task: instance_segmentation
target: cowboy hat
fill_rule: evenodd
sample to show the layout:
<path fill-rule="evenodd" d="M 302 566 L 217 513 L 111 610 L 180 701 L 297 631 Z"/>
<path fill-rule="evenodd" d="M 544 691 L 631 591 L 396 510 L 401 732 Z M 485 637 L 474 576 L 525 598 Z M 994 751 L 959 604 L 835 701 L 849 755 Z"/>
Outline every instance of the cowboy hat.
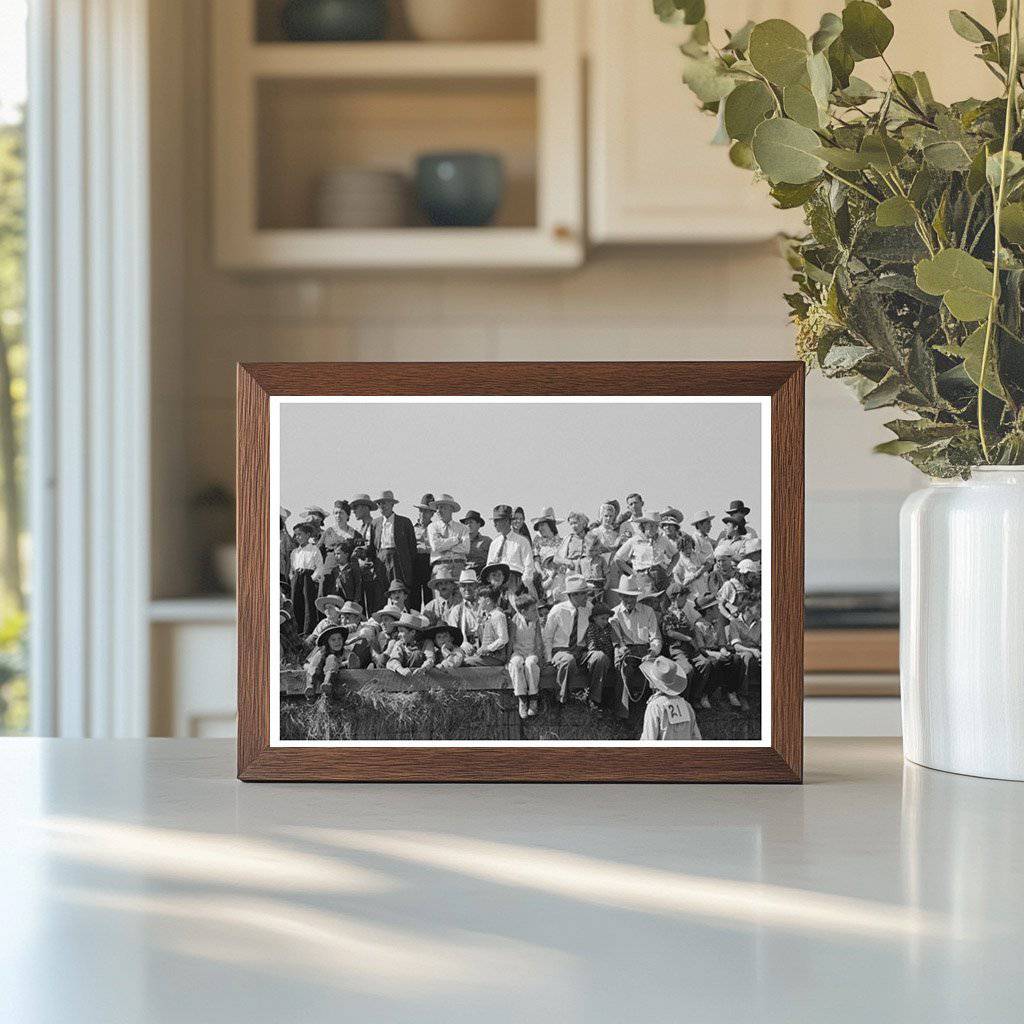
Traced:
<path fill-rule="evenodd" d="M 410 587 L 398 578 L 390 583 L 387 593 L 391 594 L 399 592 L 409 593 Z"/>
<path fill-rule="evenodd" d="M 464 641 L 464 636 L 460 628 L 443 621 L 440 621 L 421 630 L 421 635 L 425 638 L 433 640 L 439 632 L 445 631 L 451 634 L 453 641 L 456 646 L 461 645 Z"/>
<path fill-rule="evenodd" d="M 589 593 L 589 588 L 585 579 L 579 575 L 568 575 L 565 580 L 564 588 L 564 592 L 567 597 L 572 594 L 577 593 Z"/>
<path fill-rule="evenodd" d="M 673 697 L 682 695 L 687 685 L 686 677 L 680 675 L 677 664 L 672 660 L 663 656 L 659 656 L 653 660 L 640 662 L 640 668 L 652 689 Z"/>
<path fill-rule="evenodd" d="M 391 604 L 387 604 L 373 614 L 373 618 L 379 621 L 382 618 L 388 617 L 399 620 L 404 613 L 403 610 L 396 605 Z"/>
<path fill-rule="evenodd" d="M 477 522 L 481 527 L 485 525 L 485 522 L 480 513 L 475 510 L 469 510 L 466 514 L 460 521 L 462 524 L 466 524 L 471 521 Z"/>
<path fill-rule="evenodd" d="M 343 640 L 347 640 L 348 634 L 348 630 L 345 626 L 339 625 L 333 625 L 328 627 L 321 633 L 317 639 L 317 646 L 325 647 L 328 639 L 332 636 L 341 633 Z"/>
<path fill-rule="evenodd" d="M 713 515 L 711 511 L 705 509 L 695 513 L 693 517 L 690 521 L 691 525 L 693 525 L 713 519 Z"/>
<path fill-rule="evenodd" d="M 328 607 L 334 607 L 340 610 L 345 603 L 341 598 L 335 595 L 326 595 L 315 600 L 315 606 L 318 611 L 325 612 Z"/>
<path fill-rule="evenodd" d="M 417 614 L 406 612 L 401 615 L 397 621 L 398 628 L 408 628 L 418 631 L 424 628 L 423 621 L 423 617 Z"/>
<path fill-rule="evenodd" d="M 486 581 L 491 571 L 500 570 L 503 574 L 503 583 L 507 582 L 510 574 L 510 566 L 506 563 L 490 563 L 481 570 L 481 578 Z"/>
<path fill-rule="evenodd" d="M 414 505 L 417 509 L 435 511 L 434 497 L 431 493 L 427 493 L 422 496 L 420 503 Z"/>
<path fill-rule="evenodd" d="M 547 522 L 556 526 L 564 522 L 556 517 L 553 507 L 543 507 L 539 515 L 530 521 L 536 530 L 542 522 Z"/>
<path fill-rule="evenodd" d="M 375 507 L 376 503 L 367 493 L 359 493 L 349 500 L 349 506 L 354 509 L 358 505 L 365 505 L 371 508 Z"/>
<path fill-rule="evenodd" d="M 454 513 L 461 511 L 461 506 L 450 494 L 444 493 L 436 498 L 434 503 L 435 507 L 439 509 L 443 506 L 450 507 Z"/>
<path fill-rule="evenodd" d="M 398 500 L 395 496 L 393 490 L 387 489 L 382 491 L 380 496 L 374 501 L 378 506 L 382 502 L 398 503 Z"/>
<path fill-rule="evenodd" d="M 436 583 L 447 582 L 456 583 L 457 579 L 450 564 L 440 563 L 436 568 L 428 581 L 428 586 L 433 587 Z"/>
<path fill-rule="evenodd" d="M 512 507 L 506 504 L 500 504 L 495 506 L 492 512 L 492 521 L 506 519 L 511 520 L 513 512 Z"/>
<path fill-rule="evenodd" d="M 475 585 L 479 583 L 479 580 L 476 572 L 472 567 L 467 567 L 462 569 L 457 582 L 461 585 Z"/>
<path fill-rule="evenodd" d="M 725 512 L 730 513 L 728 514 L 748 515 L 751 511 L 742 500 L 737 500 L 731 501 Z"/>
<path fill-rule="evenodd" d="M 761 568 L 760 564 L 748 558 L 744 558 L 736 565 L 736 572 L 739 574 L 747 573 L 757 575 L 761 575 Z"/>
<path fill-rule="evenodd" d="M 363 607 L 359 604 L 353 601 L 346 601 L 342 606 L 340 610 L 342 614 L 349 614 L 361 616 L 363 615 Z"/>

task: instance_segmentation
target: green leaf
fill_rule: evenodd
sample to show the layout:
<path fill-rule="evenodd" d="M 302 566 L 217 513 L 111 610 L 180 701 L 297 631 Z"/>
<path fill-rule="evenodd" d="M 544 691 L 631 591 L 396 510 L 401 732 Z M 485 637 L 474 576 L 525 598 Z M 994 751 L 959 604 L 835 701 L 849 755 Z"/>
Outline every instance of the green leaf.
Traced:
<path fill-rule="evenodd" d="M 828 105 L 833 83 L 832 73 L 828 63 L 827 56 L 823 54 L 817 54 L 809 58 L 807 62 L 807 74 L 810 90 L 815 100 L 821 115 L 819 119 L 821 124 L 825 124 L 827 120 Z"/>
<path fill-rule="evenodd" d="M 914 225 L 917 218 L 915 209 L 910 200 L 902 196 L 893 196 L 880 203 L 875 209 L 875 222 L 877 226 L 882 228 Z"/>
<path fill-rule="evenodd" d="M 821 128 L 820 111 L 818 105 L 813 95 L 807 87 L 799 83 L 786 86 L 783 91 L 783 107 L 786 115 L 797 123 L 811 129 Z"/>
<path fill-rule="evenodd" d="M 819 28 L 811 37 L 811 45 L 812 53 L 819 54 L 828 48 L 841 34 L 843 27 L 842 19 L 834 13 L 826 13 L 821 16 Z"/>
<path fill-rule="evenodd" d="M 878 7 L 863 0 L 852 0 L 843 10 L 843 37 L 855 56 L 865 59 L 880 57 L 891 42 L 894 32 L 893 24 Z"/>
<path fill-rule="evenodd" d="M 772 183 L 802 184 L 817 179 L 826 163 L 818 156 L 819 140 L 815 132 L 786 118 L 773 118 L 760 123 L 755 130 L 752 144 L 754 153 L 761 170 Z"/>
<path fill-rule="evenodd" d="M 858 152 L 829 146 L 816 149 L 815 154 L 823 159 L 830 165 L 846 171 L 864 170 L 872 165 L 868 157 Z"/>
<path fill-rule="evenodd" d="M 948 14 L 950 23 L 958 35 L 970 42 L 978 44 L 994 40 L 994 35 L 978 21 L 962 10 L 950 10 Z"/>
<path fill-rule="evenodd" d="M 843 90 L 849 83 L 855 66 L 854 56 L 841 35 L 829 47 L 827 51 L 829 64 L 836 87 Z"/>
<path fill-rule="evenodd" d="M 688 25 L 696 25 L 705 18 L 705 0 L 653 0 L 653 6 L 654 12 L 661 21 L 668 23 L 677 23 L 681 21 Z"/>
<path fill-rule="evenodd" d="M 1006 241 L 1016 244 L 1024 244 L 1024 202 L 1015 202 L 1004 205 L 1001 215 L 1001 235 Z"/>
<path fill-rule="evenodd" d="M 874 453 L 900 456 L 915 450 L 920 447 L 919 442 L 906 440 L 893 439 L 876 445 L 872 448 Z"/>
<path fill-rule="evenodd" d="M 941 170 L 956 171 L 967 170 L 971 164 L 971 159 L 964 148 L 960 143 L 952 141 L 941 141 L 924 145 L 922 150 L 924 158 L 929 164 Z"/>
<path fill-rule="evenodd" d="M 942 250 L 934 257 L 922 260 L 914 267 L 918 288 L 931 295 L 941 295 L 945 304 L 954 317 L 965 322 L 977 321 L 987 316 L 989 308 L 992 279 L 991 273 L 980 260 L 963 250 L 950 248 Z"/>
<path fill-rule="evenodd" d="M 731 34 L 727 43 L 725 44 L 724 49 L 739 53 L 746 53 L 749 47 L 750 37 L 752 30 L 756 23 L 752 21 L 747 21 L 742 27 Z"/>
<path fill-rule="evenodd" d="M 752 148 L 747 142 L 737 141 L 731 145 L 729 152 L 729 158 L 731 163 L 736 166 L 748 170 L 758 170 L 757 165 Z"/>
<path fill-rule="evenodd" d="M 815 193 L 818 187 L 818 181 L 816 180 L 807 183 L 795 184 L 781 182 L 772 186 L 770 194 L 777 208 L 782 209 L 793 209 L 804 205 Z"/>
<path fill-rule="evenodd" d="M 891 173 L 905 155 L 903 148 L 897 140 L 889 136 L 876 133 L 872 133 L 863 138 L 859 152 L 869 161 L 870 165 L 883 173 Z"/>
<path fill-rule="evenodd" d="M 985 325 L 983 323 L 973 331 L 957 350 L 963 361 L 963 369 L 976 387 L 980 386 L 982 359 L 984 352 Z M 994 364 L 994 344 L 990 344 L 990 349 L 986 368 L 984 390 L 996 397 L 1005 401 L 1006 394 L 998 379 Z"/>
<path fill-rule="evenodd" d="M 781 19 L 770 19 L 755 26 L 751 33 L 748 51 L 748 58 L 756 69 L 772 84 L 784 87 L 798 81 L 804 74 L 809 53 L 809 44 L 802 32 L 790 23 Z"/>
<path fill-rule="evenodd" d="M 746 143 L 751 141 L 755 128 L 774 110 L 775 100 L 769 88 L 763 82 L 742 82 L 726 98 L 724 106 L 724 123 L 730 138 Z"/>
<path fill-rule="evenodd" d="M 707 104 L 717 102 L 727 97 L 736 85 L 736 81 L 717 59 L 705 58 L 683 57 L 683 81 L 701 102 Z"/>

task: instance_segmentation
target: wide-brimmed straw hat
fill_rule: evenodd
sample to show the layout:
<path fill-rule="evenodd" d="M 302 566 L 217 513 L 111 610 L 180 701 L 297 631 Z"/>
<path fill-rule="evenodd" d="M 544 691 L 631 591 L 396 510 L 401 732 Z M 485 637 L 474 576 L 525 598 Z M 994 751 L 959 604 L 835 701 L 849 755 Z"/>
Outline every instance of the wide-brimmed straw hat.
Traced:
<path fill-rule="evenodd" d="M 742 500 L 737 499 L 730 502 L 730 503 L 726 510 L 727 513 L 741 515 L 745 516 L 749 514 L 751 510 L 745 504 Z"/>
<path fill-rule="evenodd" d="M 342 634 L 343 640 L 347 640 L 348 634 L 348 630 L 345 626 L 339 625 L 332 625 L 327 628 L 321 633 L 317 639 L 317 646 L 325 647 L 328 639 L 335 634 Z"/>
<path fill-rule="evenodd" d="M 449 507 L 455 512 L 461 511 L 461 505 L 450 494 L 444 493 L 435 499 L 434 504 L 438 510 L 443 506 Z"/>
<path fill-rule="evenodd" d="M 379 505 L 382 502 L 398 503 L 398 500 L 395 496 L 393 490 L 387 489 L 382 491 L 380 496 L 375 499 L 375 504 Z"/>
<path fill-rule="evenodd" d="M 460 628 L 443 621 L 429 626 L 421 630 L 421 635 L 425 638 L 433 640 L 439 632 L 449 632 L 452 636 L 453 642 L 457 645 L 461 645 L 464 641 L 464 636 Z"/>
<path fill-rule="evenodd" d="M 348 501 L 350 508 L 355 508 L 356 505 L 364 504 L 371 508 L 376 507 L 376 502 L 371 498 L 369 494 L 363 493 L 358 493 Z"/>
<path fill-rule="evenodd" d="M 564 588 L 564 592 L 567 597 L 574 593 L 589 593 L 589 587 L 586 580 L 581 575 L 568 575 L 565 580 Z"/>
<path fill-rule="evenodd" d="M 363 615 L 364 611 L 363 607 L 355 601 L 346 601 L 342 606 L 340 610 L 342 614 L 351 614 L 361 616 Z"/>
<path fill-rule="evenodd" d="M 510 568 L 508 563 L 491 563 L 485 566 L 481 571 L 481 578 L 486 581 L 489 575 L 492 571 L 499 570 L 503 573 L 503 582 L 507 583 L 510 573 Z"/>
<path fill-rule="evenodd" d="M 342 609 L 345 603 L 342 598 L 336 595 L 326 595 L 315 600 L 315 606 L 318 611 L 325 612 L 330 607 Z"/>
<path fill-rule="evenodd" d="M 432 493 L 426 493 L 421 497 L 421 502 L 414 505 L 417 509 L 433 511 L 435 510 L 434 497 Z"/>
<path fill-rule="evenodd" d="M 555 526 L 559 525 L 564 521 L 557 518 L 553 508 L 549 506 L 543 508 L 538 516 L 533 518 L 531 522 L 536 531 L 541 523 L 547 522 Z"/>
<path fill-rule="evenodd" d="M 695 525 L 701 522 L 708 521 L 713 519 L 713 513 L 709 510 L 705 509 L 694 514 L 690 521 L 691 525 Z"/>
<path fill-rule="evenodd" d="M 640 669 L 653 689 L 669 696 L 680 696 L 686 688 L 687 682 L 685 677 L 680 674 L 677 664 L 672 660 L 663 656 L 659 656 L 653 660 L 640 662 Z"/>
<path fill-rule="evenodd" d="M 457 579 L 450 564 L 441 563 L 437 565 L 428 582 L 428 586 L 434 587 L 436 583 L 447 582 L 456 583 Z"/>
<path fill-rule="evenodd" d="M 397 621 L 398 628 L 410 628 L 419 631 L 424 628 L 424 620 L 422 616 L 414 613 L 405 612 L 401 614 Z"/>
<path fill-rule="evenodd" d="M 461 518 L 460 522 L 464 525 L 471 521 L 477 522 L 481 527 L 485 525 L 485 522 L 480 513 L 475 510 L 468 510 L 465 516 Z"/>
<path fill-rule="evenodd" d="M 461 585 L 475 585 L 479 583 L 479 580 L 476 572 L 472 567 L 467 567 L 462 569 L 457 582 Z"/>

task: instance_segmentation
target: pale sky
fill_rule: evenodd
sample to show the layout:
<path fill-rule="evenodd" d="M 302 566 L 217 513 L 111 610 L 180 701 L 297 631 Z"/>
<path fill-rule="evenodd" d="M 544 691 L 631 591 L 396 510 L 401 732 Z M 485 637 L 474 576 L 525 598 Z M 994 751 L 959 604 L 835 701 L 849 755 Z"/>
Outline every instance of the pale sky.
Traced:
<path fill-rule="evenodd" d="M 582 511 L 596 519 L 601 501 L 614 496 L 623 504 L 628 492 L 640 491 L 650 512 L 676 506 L 689 518 L 699 508 L 708 508 L 718 517 L 731 500 L 741 498 L 751 507 L 750 525 L 761 529 L 761 405 L 752 402 L 702 403 L 430 403 L 351 403 L 343 399 L 329 404 L 284 402 L 280 407 L 280 501 L 294 512 L 315 503 L 330 511 L 335 499 L 391 488 L 399 499 L 398 512 L 415 519 L 414 503 L 426 492 L 452 494 L 464 509 L 477 509 L 488 522 L 494 504 L 523 505 L 528 519 L 550 504 L 562 520 L 570 509 Z"/>

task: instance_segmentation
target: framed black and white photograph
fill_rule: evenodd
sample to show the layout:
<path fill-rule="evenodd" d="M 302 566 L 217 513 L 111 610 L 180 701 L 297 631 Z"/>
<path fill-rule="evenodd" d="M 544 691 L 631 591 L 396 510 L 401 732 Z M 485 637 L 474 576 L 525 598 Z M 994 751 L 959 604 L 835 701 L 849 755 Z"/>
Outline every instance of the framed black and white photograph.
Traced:
<path fill-rule="evenodd" d="M 286 366 L 241 368 L 240 381 L 272 378 L 286 385 L 264 390 L 266 463 L 258 469 L 259 503 L 240 506 L 240 538 L 254 528 L 266 539 L 266 576 L 239 567 L 267 621 L 263 637 L 243 618 L 240 631 L 240 709 L 252 697 L 265 712 L 266 750 L 278 765 L 339 765 L 308 778 L 712 778 L 720 766 L 777 762 L 798 673 L 800 557 L 802 481 L 783 487 L 782 468 L 800 469 L 802 379 L 798 364 L 605 364 L 446 364 L 331 364 L 290 375 Z M 240 495 L 246 496 L 247 412 L 240 389 Z M 300 387 L 313 380 L 339 382 L 342 387 Z M 267 666 L 264 680 L 249 674 L 259 660 Z M 788 384 L 794 406 L 779 405 Z M 246 655 L 265 646 L 266 660 Z"/>

